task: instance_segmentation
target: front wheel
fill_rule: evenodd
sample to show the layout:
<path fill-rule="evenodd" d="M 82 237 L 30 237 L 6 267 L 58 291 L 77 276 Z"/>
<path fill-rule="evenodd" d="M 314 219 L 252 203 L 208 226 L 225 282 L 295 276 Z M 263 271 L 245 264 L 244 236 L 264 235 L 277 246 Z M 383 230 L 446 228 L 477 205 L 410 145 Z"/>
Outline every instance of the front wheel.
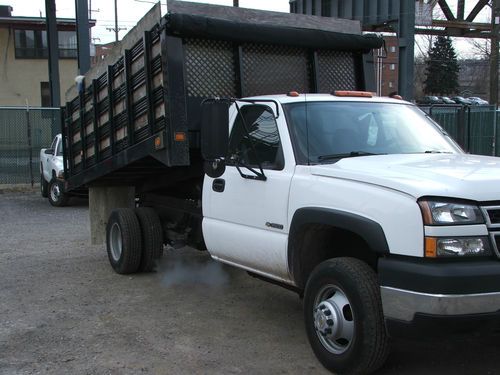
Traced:
<path fill-rule="evenodd" d="M 355 258 L 337 258 L 325 261 L 318 265 L 313 271 L 307 283 L 304 298 L 304 309 L 306 330 L 310 344 L 318 360 L 328 369 L 337 373 L 363 374 L 372 372 L 382 366 L 388 353 L 388 342 L 385 327 L 379 288 L 375 272 L 365 263 Z"/>
<path fill-rule="evenodd" d="M 64 193 L 64 189 L 63 182 L 53 178 L 49 185 L 48 197 L 49 201 L 52 206 L 61 207 L 67 205 L 68 200 L 68 196 Z"/>
<path fill-rule="evenodd" d="M 45 179 L 43 173 L 41 173 L 40 180 L 41 192 L 41 196 L 45 198 L 49 197 L 48 196 L 49 185 L 47 181 Z"/>

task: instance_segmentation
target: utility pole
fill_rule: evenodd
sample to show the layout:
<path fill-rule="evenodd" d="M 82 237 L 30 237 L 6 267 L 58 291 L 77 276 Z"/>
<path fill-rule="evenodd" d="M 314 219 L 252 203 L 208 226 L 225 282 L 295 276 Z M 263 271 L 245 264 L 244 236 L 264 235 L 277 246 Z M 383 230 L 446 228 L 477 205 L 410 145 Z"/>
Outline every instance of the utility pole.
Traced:
<path fill-rule="evenodd" d="M 114 0 L 114 4 L 115 18 L 115 29 L 114 27 L 115 33 L 115 42 L 117 42 L 119 41 L 119 37 L 118 18 L 117 1 L 118 0 Z"/>
<path fill-rule="evenodd" d="M 500 0 L 493 0 L 492 5 L 492 21 L 491 44 L 490 69 L 490 104 L 494 105 L 498 105 L 498 97 L 499 75 L 499 42 L 500 20 Z"/>
<path fill-rule="evenodd" d="M 75 8 L 76 10 L 77 37 L 78 51 L 78 66 L 80 75 L 84 75 L 90 68 L 90 43 L 88 9 L 88 4 L 87 0 L 76 0 Z"/>
<path fill-rule="evenodd" d="M 59 65 L 58 33 L 57 29 L 56 10 L 55 0 L 45 0 L 46 10 L 47 38 L 49 52 L 48 57 L 49 73 L 50 103 L 51 107 L 60 107 L 60 88 Z"/>

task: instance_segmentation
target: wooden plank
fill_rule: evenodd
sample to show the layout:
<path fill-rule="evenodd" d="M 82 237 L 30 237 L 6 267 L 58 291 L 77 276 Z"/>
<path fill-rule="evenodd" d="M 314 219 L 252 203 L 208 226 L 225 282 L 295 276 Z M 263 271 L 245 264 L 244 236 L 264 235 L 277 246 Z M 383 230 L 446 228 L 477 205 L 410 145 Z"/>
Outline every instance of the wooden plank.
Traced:
<path fill-rule="evenodd" d="M 132 85 L 132 81 L 131 66 L 132 58 L 130 50 L 125 50 L 124 57 L 125 91 L 125 109 L 127 117 L 127 131 L 128 145 L 129 147 L 133 145 L 135 141 L 135 136 L 134 119 L 133 108 Z"/>
<path fill-rule="evenodd" d="M 152 79 L 151 54 L 151 32 L 145 31 L 143 39 L 143 50 L 144 62 L 145 84 L 147 101 L 148 105 L 147 112 L 147 119 L 149 130 L 149 134 L 153 136 L 154 130 L 154 105 L 152 97 L 153 86 Z"/>
<path fill-rule="evenodd" d="M 92 83 L 92 89 L 93 121 L 94 145 L 94 151 L 96 164 L 99 160 L 99 144 L 100 136 L 99 138 L 98 119 L 99 114 L 98 111 L 98 101 L 97 97 L 98 93 L 98 87 L 97 80 L 93 78 Z"/>
<path fill-rule="evenodd" d="M 116 151 L 115 144 L 115 130 L 114 109 L 114 105 L 113 84 L 114 76 L 113 65 L 109 65 L 107 69 L 107 81 L 108 101 L 109 105 L 108 106 L 108 115 L 109 113 L 108 119 L 110 126 L 110 140 L 111 154 L 114 155 Z"/>

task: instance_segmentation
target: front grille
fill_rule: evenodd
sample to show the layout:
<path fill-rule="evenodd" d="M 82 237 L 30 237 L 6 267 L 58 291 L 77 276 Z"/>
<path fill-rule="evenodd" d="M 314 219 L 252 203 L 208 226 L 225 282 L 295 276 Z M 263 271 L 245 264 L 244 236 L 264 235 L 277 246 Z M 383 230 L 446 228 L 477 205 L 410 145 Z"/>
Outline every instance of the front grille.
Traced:
<path fill-rule="evenodd" d="M 491 240 L 492 246 L 493 244 L 493 249 L 496 255 L 500 258 L 500 233 L 498 232 L 494 233 L 490 233 Z"/>
<path fill-rule="evenodd" d="M 491 209 L 487 211 L 488 216 L 491 224 L 500 224 L 500 209 Z"/>
<path fill-rule="evenodd" d="M 482 206 L 481 209 L 485 218 L 491 241 L 494 251 L 498 258 L 500 258 L 500 206 Z"/>
<path fill-rule="evenodd" d="M 485 217 L 488 228 L 500 228 L 500 206 L 483 206 L 485 207 L 481 207 L 481 209 Z"/>

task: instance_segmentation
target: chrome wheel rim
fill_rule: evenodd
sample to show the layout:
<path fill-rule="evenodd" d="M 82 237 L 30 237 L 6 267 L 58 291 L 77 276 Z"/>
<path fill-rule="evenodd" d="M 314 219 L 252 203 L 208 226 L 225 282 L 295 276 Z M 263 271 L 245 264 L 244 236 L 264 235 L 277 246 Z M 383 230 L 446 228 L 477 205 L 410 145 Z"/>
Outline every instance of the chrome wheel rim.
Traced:
<path fill-rule="evenodd" d="M 313 314 L 314 327 L 317 335 L 321 343 L 329 352 L 337 355 L 345 353 L 350 347 L 353 341 L 355 334 L 354 316 L 350 302 L 343 290 L 337 286 L 333 285 L 325 285 L 317 294 L 314 305 Z"/>
<path fill-rule="evenodd" d="M 58 201 L 60 197 L 60 189 L 58 184 L 57 183 L 53 183 L 51 186 L 51 192 L 50 190 L 51 198 L 54 201 Z"/>
<path fill-rule="evenodd" d="M 115 262 L 118 262 L 121 256 L 122 252 L 122 238 L 120 226 L 116 223 L 114 223 L 111 228 L 110 237 L 110 245 L 111 253 L 112 257 Z"/>

